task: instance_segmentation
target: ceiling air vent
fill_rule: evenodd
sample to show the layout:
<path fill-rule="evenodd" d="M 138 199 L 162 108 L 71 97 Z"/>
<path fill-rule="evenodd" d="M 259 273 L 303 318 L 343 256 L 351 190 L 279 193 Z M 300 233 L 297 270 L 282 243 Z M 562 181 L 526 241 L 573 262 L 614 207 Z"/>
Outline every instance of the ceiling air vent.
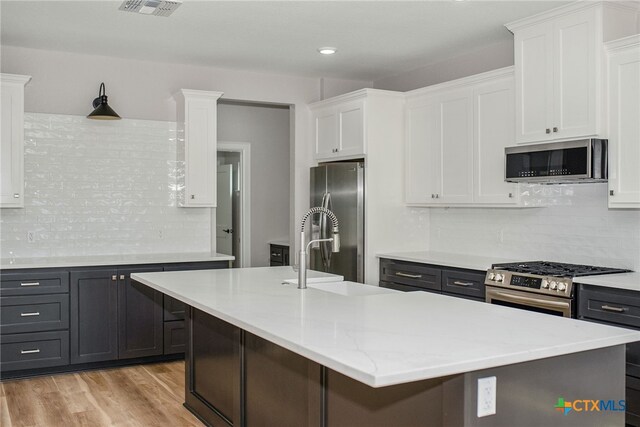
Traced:
<path fill-rule="evenodd" d="M 119 8 L 119 10 L 149 15 L 162 16 L 166 17 L 170 15 L 182 4 L 182 0 L 125 0 Z"/>

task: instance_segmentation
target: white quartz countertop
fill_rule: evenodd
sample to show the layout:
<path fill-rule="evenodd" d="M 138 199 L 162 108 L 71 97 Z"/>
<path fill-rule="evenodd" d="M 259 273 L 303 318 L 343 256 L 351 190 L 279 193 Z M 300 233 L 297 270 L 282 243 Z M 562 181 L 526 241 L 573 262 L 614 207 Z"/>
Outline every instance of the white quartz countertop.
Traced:
<path fill-rule="evenodd" d="M 132 254 L 92 256 L 51 257 L 33 258 L 18 258 L 14 259 L 4 258 L 0 259 L 0 269 L 5 270 L 11 269 L 34 268 L 82 267 L 87 266 L 125 265 L 144 264 L 153 264 L 212 261 L 227 261 L 236 259 L 233 256 L 216 253 L 176 253 L 174 254 L 150 254 L 138 255 Z"/>
<path fill-rule="evenodd" d="M 574 282 L 584 284 L 597 285 L 597 286 L 631 290 L 636 291 L 640 291 L 640 272 L 628 272 L 630 273 L 610 274 L 579 277 L 574 279 Z"/>
<path fill-rule="evenodd" d="M 468 269 L 485 271 L 491 268 L 492 264 L 502 263 L 517 262 L 517 260 L 508 259 L 504 259 L 496 257 L 481 256 L 431 251 L 420 251 L 418 252 L 405 252 L 379 253 L 375 256 L 379 258 L 386 258 L 396 260 L 438 265 L 450 267 Z"/>
<path fill-rule="evenodd" d="M 291 267 L 272 267 L 180 272 L 147 273 L 133 274 L 132 278 L 194 307 L 370 386 L 379 387 L 450 375 L 617 345 L 640 340 L 640 332 L 581 321 L 423 292 L 394 292 L 366 285 L 344 282 L 342 295 L 334 292 L 340 285 L 328 286 L 329 291 L 312 288 L 301 290 L 282 281 L 296 277 Z M 318 276 L 318 272 L 310 272 L 309 277 Z M 359 292 L 364 285 L 369 292 Z"/>

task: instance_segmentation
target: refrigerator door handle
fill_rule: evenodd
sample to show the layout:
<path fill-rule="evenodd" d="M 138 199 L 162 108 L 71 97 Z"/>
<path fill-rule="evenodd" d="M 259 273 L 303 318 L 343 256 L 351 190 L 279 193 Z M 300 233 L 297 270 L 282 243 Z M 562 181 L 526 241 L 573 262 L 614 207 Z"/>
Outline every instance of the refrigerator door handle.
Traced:
<path fill-rule="evenodd" d="M 320 242 L 320 249 L 322 262 L 325 268 L 328 269 L 330 265 L 332 252 L 330 248 L 331 242 Z M 328 232 L 328 217 L 324 214 L 320 214 L 320 220 L 319 218 L 320 228 L 320 238 L 323 239 L 331 237 Z M 331 210 L 332 208 L 331 199 L 331 195 L 328 191 L 323 196 L 322 203 L 322 207 Z"/>

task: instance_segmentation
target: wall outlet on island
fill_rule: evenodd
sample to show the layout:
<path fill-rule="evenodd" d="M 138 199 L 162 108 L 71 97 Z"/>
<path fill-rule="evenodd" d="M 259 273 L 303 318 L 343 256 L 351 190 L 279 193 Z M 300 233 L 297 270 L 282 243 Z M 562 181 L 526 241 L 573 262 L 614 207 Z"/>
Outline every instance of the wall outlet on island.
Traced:
<path fill-rule="evenodd" d="M 27 231 L 27 241 L 28 243 L 32 243 L 35 242 L 36 238 L 36 233 L 33 231 Z"/>
<path fill-rule="evenodd" d="M 493 375 L 492 377 L 480 378 L 478 380 L 477 403 L 477 417 L 482 417 L 496 414 L 496 400 L 497 378 Z"/>

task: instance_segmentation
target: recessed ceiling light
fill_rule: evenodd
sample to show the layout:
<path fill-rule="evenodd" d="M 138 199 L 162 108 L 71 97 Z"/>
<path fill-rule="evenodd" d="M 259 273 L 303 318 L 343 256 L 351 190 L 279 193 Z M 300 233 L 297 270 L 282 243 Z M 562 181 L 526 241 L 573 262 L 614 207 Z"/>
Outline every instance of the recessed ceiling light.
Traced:
<path fill-rule="evenodd" d="M 322 47 L 318 49 L 318 52 L 324 55 L 331 55 L 336 53 L 337 49 L 334 47 Z"/>

